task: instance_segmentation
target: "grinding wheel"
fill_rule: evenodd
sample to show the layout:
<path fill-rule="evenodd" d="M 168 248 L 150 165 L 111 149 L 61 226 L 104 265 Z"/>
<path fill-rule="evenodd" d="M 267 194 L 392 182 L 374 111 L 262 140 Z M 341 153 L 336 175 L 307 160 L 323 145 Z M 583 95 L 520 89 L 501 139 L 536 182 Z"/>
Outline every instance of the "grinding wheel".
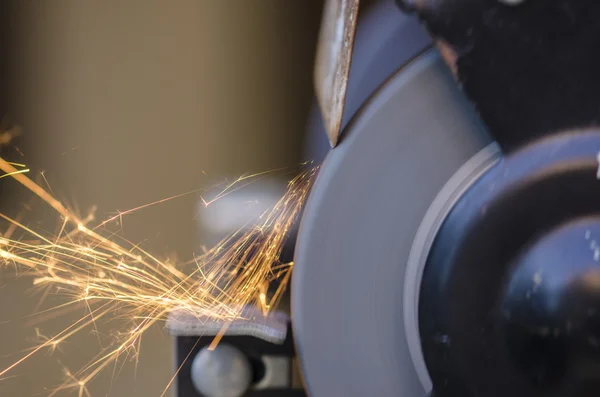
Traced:
<path fill-rule="evenodd" d="M 330 141 L 335 146 L 324 163 L 307 204 L 297 241 L 292 289 L 292 320 L 296 345 L 308 393 L 313 397 L 393 396 L 418 397 L 596 397 L 600 388 L 600 185 L 599 56 L 598 3 L 529 1 L 512 4 L 490 0 L 472 2 L 396 0 L 403 9 L 416 12 L 431 33 L 446 63 L 434 49 L 413 56 L 362 107 L 349 124 L 337 129 L 341 108 L 328 102 L 329 94 L 339 106 L 352 48 L 350 34 L 355 18 L 334 18 L 326 31 L 342 30 L 344 40 L 322 40 L 317 64 L 336 71 L 335 79 L 316 80 L 322 109 L 325 103 L 324 116 Z M 355 0 L 329 0 L 340 11 L 349 10 Z"/>
<path fill-rule="evenodd" d="M 326 158 L 307 204 L 297 241 L 292 289 L 292 312 L 296 344 L 309 394 L 316 397 L 425 396 L 432 387 L 419 353 L 418 335 L 407 331 L 404 306 L 416 306 L 417 302 L 405 302 L 405 281 L 409 259 L 418 231 L 432 204 L 448 182 L 462 168 L 457 186 L 465 183 L 486 161 L 468 164 L 492 142 L 436 50 L 431 49 L 398 71 L 373 97 L 345 131 L 340 143 Z M 440 204 L 451 199 L 451 195 L 437 198 Z"/>

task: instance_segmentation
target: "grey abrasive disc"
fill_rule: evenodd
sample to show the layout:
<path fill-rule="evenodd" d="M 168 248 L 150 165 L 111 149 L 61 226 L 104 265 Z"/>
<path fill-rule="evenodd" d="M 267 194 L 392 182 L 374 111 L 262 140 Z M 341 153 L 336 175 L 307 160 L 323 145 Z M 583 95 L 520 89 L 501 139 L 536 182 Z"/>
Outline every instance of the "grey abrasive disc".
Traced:
<path fill-rule="evenodd" d="M 413 365 L 408 344 L 419 344 L 418 337 L 407 341 L 403 312 L 404 280 L 408 257 L 417 231 L 426 212 L 439 191 L 461 166 L 490 143 L 490 139 L 436 51 L 430 50 L 403 68 L 378 92 L 346 130 L 340 144 L 329 153 L 312 190 L 303 218 L 296 249 L 292 291 L 292 318 L 297 348 L 310 397 L 424 397 L 428 386 Z"/>

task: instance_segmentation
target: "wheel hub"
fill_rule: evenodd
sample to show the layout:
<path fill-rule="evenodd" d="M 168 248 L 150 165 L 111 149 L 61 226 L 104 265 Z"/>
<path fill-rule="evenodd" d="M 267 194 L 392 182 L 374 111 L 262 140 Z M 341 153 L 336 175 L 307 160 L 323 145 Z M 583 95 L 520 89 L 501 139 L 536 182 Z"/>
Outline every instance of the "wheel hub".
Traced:
<path fill-rule="evenodd" d="M 419 306 L 420 333 L 425 359 L 436 391 L 443 396 L 566 396 L 591 396 L 591 394 L 573 394 L 585 389 L 590 382 L 600 385 L 600 312 L 596 320 L 596 310 L 600 308 L 600 283 L 594 283 L 600 276 L 600 250 L 592 236 L 600 231 L 600 183 L 597 179 L 597 154 L 600 147 L 600 135 L 594 131 L 586 133 L 565 133 L 528 146 L 507 156 L 471 187 L 456 204 L 441 227 L 429 254 L 421 283 Z"/>

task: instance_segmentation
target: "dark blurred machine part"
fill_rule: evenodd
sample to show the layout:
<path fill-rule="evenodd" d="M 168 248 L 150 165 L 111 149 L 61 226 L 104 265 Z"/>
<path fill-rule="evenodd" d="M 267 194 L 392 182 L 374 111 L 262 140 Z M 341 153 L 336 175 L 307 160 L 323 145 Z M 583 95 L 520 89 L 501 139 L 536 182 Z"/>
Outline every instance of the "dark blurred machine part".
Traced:
<path fill-rule="evenodd" d="M 20 127 L 16 124 L 13 118 L 14 109 L 13 104 L 14 96 L 13 77 L 15 73 L 15 66 L 13 60 L 16 50 L 14 43 L 14 13 L 15 2 L 10 0 L 0 3 L 0 56 L 2 60 L 0 63 L 0 156 L 8 157 L 15 154 L 14 147 L 9 146 L 16 144 L 20 133 Z M 3 209 L 6 209 L 8 203 L 4 180 L 0 180 L 0 194 L 2 197 Z M 13 191 L 9 193 L 13 196 Z"/>
<path fill-rule="evenodd" d="M 594 397 L 600 389 L 600 188 L 599 78 L 600 3 L 594 1 L 496 0 L 397 0 L 402 9 L 416 15 L 389 12 L 406 26 L 405 42 L 388 51 L 406 54 L 380 87 L 354 108 L 339 109 L 344 115 L 335 146 L 326 157 L 306 207 L 298 235 L 292 289 L 292 319 L 295 342 L 308 394 L 314 397 L 396 397 Z M 352 21 L 330 20 L 343 31 Z M 431 34 L 431 40 L 415 22 L 418 16 Z M 351 76 L 347 94 L 347 106 L 352 105 Z M 329 0 L 342 8 L 352 0 Z M 369 63 L 356 52 L 351 61 Z M 329 87 L 344 87 L 340 83 L 322 82 Z M 343 64 L 348 53 L 337 54 Z"/>
<path fill-rule="evenodd" d="M 15 126 L 11 117 L 13 93 L 12 80 L 14 70 L 11 61 L 14 55 L 13 38 L 13 17 L 12 13 L 14 5 L 12 1 L 5 1 L 0 6 L 0 53 L 3 61 L 0 64 L 0 152 L 4 151 L 10 142 L 10 132 Z"/>
<path fill-rule="evenodd" d="M 0 7 L 0 49 L 4 62 L 1 63 L 0 68 L 0 91 L 2 94 L 0 97 L 0 114 L 2 116 L 8 112 L 10 99 L 10 78 L 11 74 L 10 65 L 10 61 L 12 54 L 11 41 L 12 36 L 11 21 L 12 23 L 11 13 L 13 5 L 11 1 L 4 1 Z"/>

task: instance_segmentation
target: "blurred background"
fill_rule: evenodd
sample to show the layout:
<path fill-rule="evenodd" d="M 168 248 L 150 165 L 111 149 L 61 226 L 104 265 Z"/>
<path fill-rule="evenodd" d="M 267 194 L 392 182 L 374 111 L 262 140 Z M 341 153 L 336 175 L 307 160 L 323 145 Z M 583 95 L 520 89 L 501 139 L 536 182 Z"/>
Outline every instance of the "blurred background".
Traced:
<path fill-rule="evenodd" d="M 312 104 L 312 69 L 322 6 L 320 0 L 170 0 L 23 0 L 2 2 L 1 104 L 2 128 L 20 125 L 22 133 L 1 151 L 4 159 L 26 163 L 34 177 L 43 173 L 56 196 L 85 214 L 95 205 L 100 220 L 121 211 L 248 173 L 295 165 L 302 161 L 307 120 Z M 198 219 L 199 195 L 191 195 L 149 208 L 127 217 L 122 228 L 127 238 L 165 257 L 187 261 L 203 242 L 213 238 Z M 41 297 L 31 286 L 31 279 L 15 276 L 14 269 L 4 269 L 0 277 L 0 367 L 4 368 L 24 354 L 33 343 L 61 328 L 51 318 L 39 323 L 23 316 L 34 312 Z M 92 396 L 159 396 L 173 374 L 171 339 L 160 326 L 144 336 L 137 366 L 134 361 L 105 372 L 88 386 Z M 64 368 L 80 369 L 99 348 L 95 336 L 88 334 L 75 338 L 53 354 L 43 352 L 35 359 L 28 361 L 0 381 L 0 396 L 47 396 L 47 390 L 65 377 Z M 26 202 L 12 180 L 2 182 L 1 211 L 15 210 Z M 75 320 L 82 313 L 68 313 L 65 318 Z M 110 334 L 111 328 L 98 331 Z"/>

